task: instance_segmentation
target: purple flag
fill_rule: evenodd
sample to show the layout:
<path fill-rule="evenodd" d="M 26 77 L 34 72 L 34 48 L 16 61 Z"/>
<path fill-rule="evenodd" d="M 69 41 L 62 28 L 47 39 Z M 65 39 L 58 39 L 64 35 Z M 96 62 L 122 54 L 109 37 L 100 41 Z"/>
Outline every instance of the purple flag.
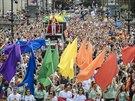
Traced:
<path fill-rule="evenodd" d="M 4 63 L 2 65 L 0 69 L 0 72 L 7 81 L 10 82 L 14 75 L 15 75 L 16 71 L 17 62 L 19 62 L 21 58 L 20 57 L 20 46 L 17 44 L 13 45 L 13 46 L 10 52 L 9 53 L 8 57 Z"/>

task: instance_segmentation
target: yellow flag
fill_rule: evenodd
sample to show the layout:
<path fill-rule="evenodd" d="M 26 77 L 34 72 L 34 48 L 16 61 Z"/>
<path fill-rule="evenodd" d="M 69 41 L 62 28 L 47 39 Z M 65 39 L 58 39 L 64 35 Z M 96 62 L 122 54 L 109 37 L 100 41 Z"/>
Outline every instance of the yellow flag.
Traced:
<path fill-rule="evenodd" d="M 75 60 L 77 53 L 77 37 L 68 48 L 67 46 L 67 50 L 66 48 L 64 52 L 63 51 L 63 55 L 62 55 L 60 60 L 61 60 L 58 66 L 60 69 L 60 74 L 65 77 L 69 77 L 71 80 L 74 76 L 74 71 L 73 66 L 75 62 Z M 72 70 L 72 74 L 71 71 L 70 70 Z"/>
<path fill-rule="evenodd" d="M 61 69 L 61 64 L 63 64 L 66 60 L 65 59 L 67 55 L 66 55 L 70 48 L 71 44 L 69 43 L 63 52 L 61 56 L 59 65 L 58 65 Z"/>
<path fill-rule="evenodd" d="M 73 58 L 70 62 L 69 75 L 68 76 L 70 80 L 74 78 L 74 63 L 75 63 Z"/>

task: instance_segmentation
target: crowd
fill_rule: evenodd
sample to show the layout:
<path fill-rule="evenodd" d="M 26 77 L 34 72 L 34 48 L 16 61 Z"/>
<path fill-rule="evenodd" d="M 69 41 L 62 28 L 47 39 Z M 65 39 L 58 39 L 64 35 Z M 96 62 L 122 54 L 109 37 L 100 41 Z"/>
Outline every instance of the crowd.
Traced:
<path fill-rule="evenodd" d="M 65 45 L 70 42 L 78 36 L 78 48 L 79 48 L 83 39 L 87 36 L 87 42 L 91 42 L 93 49 L 93 60 L 105 47 L 107 50 L 106 58 L 108 56 L 109 52 L 113 52 L 117 54 L 118 66 L 119 70 L 117 76 L 113 79 L 111 84 L 107 88 L 104 92 L 101 89 L 96 83 L 93 77 L 89 79 L 82 82 L 76 82 L 76 76 L 80 71 L 77 66 L 75 70 L 75 75 L 74 79 L 70 80 L 60 75 L 59 68 L 55 74 L 50 75 L 50 80 L 52 80 L 52 84 L 46 87 L 37 81 L 39 71 L 42 64 L 42 60 L 44 56 L 44 49 L 35 51 L 36 63 L 36 68 L 34 76 L 34 84 L 35 88 L 34 95 L 32 95 L 29 88 L 26 88 L 27 84 L 20 87 L 15 86 L 22 82 L 26 71 L 27 64 L 28 62 L 29 54 L 23 55 L 23 63 L 18 66 L 16 75 L 9 84 L 1 75 L 0 80 L 0 93 L 2 101 L 39 101 L 67 101 L 63 98 L 65 98 L 69 101 L 86 101 L 87 98 L 91 101 L 135 101 L 135 85 L 134 81 L 135 77 L 134 72 L 135 74 L 135 65 L 131 62 L 130 64 L 126 65 L 123 64 L 121 56 L 121 50 L 126 46 L 132 46 L 135 44 L 134 41 L 135 28 L 131 27 L 131 35 L 127 35 L 127 27 L 124 22 L 121 22 L 121 26 L 119 27 L 114 26 L 114 22 L 113 18 L 111 18 L 104 16 L 104 17 L 99 14 L 86 14 L 83 18 L 75 17 L 71 18 L 67 23 L 67 29 L 64 34 L 66 38 Z M 39 22 L 34 22 L 29 25 L 23 24 L 25 25 L 19 25 L 14 27 L 14 41 L 21 40 L 29 40 L 31 37 L 32 39 L 43 38 L 47 34 L 42 24 L 42 21 L 39 20 Z M 6 44 L 11 44 L 11 34 L 10 30 L 1 30 L 0 35 L 0 45 Z M 0 56 L 1 56 L 0 65 L 5 61 L 6 56 L 1 53 Z"/>

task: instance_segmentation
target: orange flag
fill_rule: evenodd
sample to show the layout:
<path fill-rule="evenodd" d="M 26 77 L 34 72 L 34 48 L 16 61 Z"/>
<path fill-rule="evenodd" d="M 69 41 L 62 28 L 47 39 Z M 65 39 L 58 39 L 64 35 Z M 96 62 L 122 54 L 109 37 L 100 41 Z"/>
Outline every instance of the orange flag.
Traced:
<path fill-rule="evenodd" d="M 89 42 L 88 44 L 88 54 L 89 58 L 88 59 L 89 63 L 91 63 L 93 59 L 92 54 L 93 53 L 92 48 L 92 46 Z"/>
<path fill-rule="evenodd" d="M 85 38 L 82 43 L 77 54 L 76 61 L 77 65 L 80 65 L 84 63 L 82 62 L 84 62 L 87 55 L 86 52 L 86 38 Z"/>
<path fill-rule="evenodd" d="M 111 83 L 114 76 L 116 76 L 116 75 L 118 71 L 117 62 L 116 58 L 116 54 L 111 53 L 108 57 L 106 61 L 104 63 L 100 68 L 97 73 L 96 73 L 94 77 L 96 82 L 100 87 L 103 91 L 107 88 L 107 86 Z"/>
<path fill-rule="evenodd" d="M 94 72 L 94 70 L 98 68 L 99 66 L 100 68 L 103 62 L 106 50 L 103 50 L 90 64 L 90 65 L 83 70 L 82 71 L 82 72 L 77 75 L 77 82 L 81 82 L 82 81 L 87 80 L 91 77 Z"/>
<path fill-rule="evenodd" d="M 135 46 L 127 46 L 129 47 L 125 47 L 122 51 L 122 55 L 123 63 L 127 65 L 134 57 L 135 59 Z"/>
<path fill-rule="evenodd" d="M 88 45 L 87 55 L 84 62 L 82 64 L 78 65 L 80 69 L 84 69 L 85 68 L 91 63 L 93 59 L 92 58 L 92 46 L 89 42 Z"/>

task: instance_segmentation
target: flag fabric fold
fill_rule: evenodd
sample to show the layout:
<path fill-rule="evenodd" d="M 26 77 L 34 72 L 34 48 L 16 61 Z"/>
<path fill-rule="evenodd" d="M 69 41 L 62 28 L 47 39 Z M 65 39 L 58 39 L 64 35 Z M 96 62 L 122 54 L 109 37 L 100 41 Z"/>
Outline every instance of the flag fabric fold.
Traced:
<path fill-rule="evenodd" d="M 33 95 L 34 95 L 34 71 L 36 67 L 35 57 L 33 51 L 31 51 L 31 54 L 29 60 L 28 66 L 26 70 L 26 75 L 23 81 L 22 80 L 22 84 L 21 82 L 18 86 L 23 86 L 21 85 L 27 84 L 27 89 L 28 87 Z"/>
<path fill-rule="evenodd" d="M 79 68 L 83 70 L 84 69 L 91 63 L 93 59 L 92 58 L 92 45 L 89 43 L 88 43 L 87 56 L 85 56 L 85 59 L 82 64 L 78 65 Z"/>
<path fill-rule="evenodd" d="M 42 46 L 46 46 L 46 43 L 44 39 L 40 38 L 41 39 L 31 40 L 31 39 L 28 41 L 17 41 L 16 44 L 19 44 L 21 49 L 21 54 L 25 54 L 26 53 L 31 52 L 31 48 L 32 46 L 33 50 L 37 50 L 41 48 Z M 4 52 L 6 54 L 8 54 L 13 46 L 13 44 L 6 46 Z"/>
<path fill-rule="evenodd" d="M 59 54 L 58 49 L 58 45 L 56 45 L 56 47 L 52 55 L 52 59 L 53 63 L 54 73 L 56 71 L 58 66 L 59 60 Z"/>
<path fill-rule="evenodd" d="M 88 44 L 88 52 L 87 50 L 88 57 L 88 61 L 89 65 L 93 60 L 93 56 L 92 55 L 93 53 L 92 46 L 89 42 Z"/>
<path fill-rule="evenodd" d="M 87 67 L 81 71 L 82 72 L 78 74 L 77 77 L 77 82 L 81 82 L 85 80 L 88 80 L 92 75 L 97 68 L 101 67 L 102 63 L 103 63 L 106 50 L 104 49 L 92 62 L 87 66 L 89 67 Z"/>
<path fill-rule="evenodd" d="M 48 75 L 49 77 L 52 71 L 53 66 L 52 57 L 51 47 L 49 46 L 44 57 L 42 65 L 41 65 L 38 77 L 38 81 L 44 85 L 45 87 L 46 85 L 44 81 L 46 80 L 47 77 L 48 79 Z M 49 72 L 48 73 L 48 71 L 49 71 Z"/>
<path fill-rule="evenodd" d="M 61 56 L 59 66 L 61 67 L 59 67 L 61 71 L 62 67 L 61 65 L 65 63 L 63 62 L 67 61 L 65 59 L 67 55 L 67 54 L 70 49 L 71 44 L 69 43 L 63 52 Z"/>
<path fill-rule="evenodd" d="M 83 70 L 84 69 L 92 62 L 92 46 L 89 42 L 88 45 L 88 49 L 86 49 L 86 42 L 87 38 L 85 38 L 82 42 L 82 43 L 77 54 L 76 61 L 77 64 L 79 68 Z"/>
<path fill-rule="evenodd" d="M 122 49 L 122 57 L 123 63 L 127 65 L 127 64 L 131 62 L 131 60 L 135 58 L 135 46 L 129 46 Z"/>
<path fill-rule="evenodd" d="M 86 56 L 86 40 L 88 39 L 85 38 L 82 43 L 77 54 L 76 61 L 76 62 L 79 67 L 82 63 L 83 65 L 84 60 L 85 62 Z M 80 68 L 81 70 L 81 67 Z"/>
<path fill-rule="evenodd" d="M 57 69 L 59 58 L 58 47 L 56 44 L 56 47 L 53 53 L 51 51 L 51 47 L 49 46 L 46 52 L 45 56 L 43 60 L 42 66 L 40 68 L 38 79 L 38 81 L 44 85 L 45 86 L 47 86 L 51 84 L 51 81 L 49 80 L 49 76 L 54 73 Z"/>
<path fill-rule="evenodd" d="M 16 71 L 17 62 L 19 62 L 21 58 L 20 55 L 20 46 L 18 45 L 12 45 L 14 46 L 10 49 L 12 50 L 10 51 L 8 56 L 6 60 L 2 65 L 0 69 L 0 72 L 7 81 L 10 82 L 14 75 L 15 75 Z"/>
<path fill-rule="evenodd" d="M 71 45 L 69 44 L 64 51 L 60 60 L 60 64 L 59 62 L 58 66 L 60 69 L 60 74 L 65 77 L 67 78 L 68 76 L 71 80 L 74 76 L 73 77 L 74 73 L 74 66 L 73 68 L 74 65 L 77 53 L 77 38 L 75 38 Z"/>
<path fill-rule="evenodd" d="M 58 97 L 58 101 L 67 101 L 66 98 Z"/>
<path fill-rule="evenodd" d="M 116 54 L 111 53 L 103 64 L 95 75 L 94 77 L 96 82 L 104 92 L 105 88 L 106 89 L 109 84 L 111 84 L 112 80 L 116 75 L 118 71 L 117 62 L 116 58 Z"/>

